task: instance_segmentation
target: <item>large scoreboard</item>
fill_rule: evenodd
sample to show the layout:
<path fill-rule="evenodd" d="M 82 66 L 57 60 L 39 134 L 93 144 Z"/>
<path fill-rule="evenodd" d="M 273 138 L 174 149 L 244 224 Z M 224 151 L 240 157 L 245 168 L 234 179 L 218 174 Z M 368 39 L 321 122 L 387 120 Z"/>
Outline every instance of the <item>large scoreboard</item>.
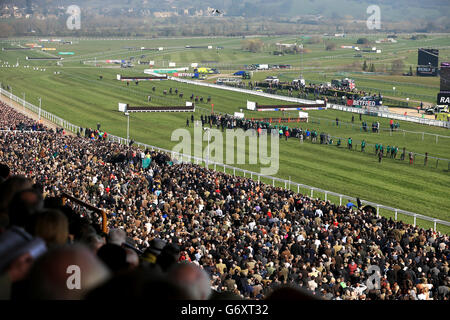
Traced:
<path fill-rule="evenodd" d="M 440 91 L 443 92 L 450 92 L 450 62 L 443 62 L 441 63 L 440 72 Z"/>
<path fill-rule="evenodd" d="M 444 105 L 449 106 L 450 104 L 450 62 L 442 62 L 440 68 L 440 91 L 437 96 L 437 104 L 440 105 Z"/>
<path fill-rule="evenodd" d="M 439 50 L 435 49 L 419 48 L 418 51 L 418 57 L 417 76 L 438 76 L 438 70 Z"/>

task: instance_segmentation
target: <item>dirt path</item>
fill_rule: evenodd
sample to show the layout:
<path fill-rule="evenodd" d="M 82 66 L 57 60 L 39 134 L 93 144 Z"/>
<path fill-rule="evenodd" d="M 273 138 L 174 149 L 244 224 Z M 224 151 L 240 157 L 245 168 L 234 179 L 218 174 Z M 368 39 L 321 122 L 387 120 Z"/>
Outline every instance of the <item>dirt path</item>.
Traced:
<path fill-rule="evenodd" d="M 388 108 L 389 112 L 400 114 L 403 115 L 405 114 L 405 111 L 408 116 L 422 117 L 422 116 L 424 113 L 423 109 L 420 113 L 417 113 L 417 110 L 405 108 L 398 108 L 390 107 Z M 435 119 L 434 115 L 429 115 L 425 114 L 424 117 L 427 119 Z"/>
<path fill-rule="evenodd" d="M 433 103 L 429 102 L 427 102 L 416 100 L 411 100 L 411 99 L 407 102 L 416 103 L 418 106 L 422 102 L 424 107 L 433 107 L 434 105 Z M 407 100 L 405 98 L 401 98 L 389 96 L 384 96 L 383 94 L 383 98 L 384 97 L 394 100 L 406 102 Z"/>
<path fill-rule="evenodd" d="M 2 95 L 0 95 L 0 100 L 12 107 L 18 112 L 23 114 L 34 120 L 38 121 L 39 117 L 38 114 L 35 113 L 25 108 L 20 104 Z M 60 127 L 48 120 L 41 117 L 41 120 L 44 125 L 55 130 Z M 73 136 L 77 135 L 67 130 L 66 129 L 66 134 L 68 134 Z"/>
<path fill-rule="evenodd" d="M 208 81 L 209 79 L 213 79 L 223 77 L 227 77 L 240 78 L 240 76 L 234 76 L 234 75 L 230 73 L 231 74 L 220 74 L 208 75 L 207 77 Z"/>

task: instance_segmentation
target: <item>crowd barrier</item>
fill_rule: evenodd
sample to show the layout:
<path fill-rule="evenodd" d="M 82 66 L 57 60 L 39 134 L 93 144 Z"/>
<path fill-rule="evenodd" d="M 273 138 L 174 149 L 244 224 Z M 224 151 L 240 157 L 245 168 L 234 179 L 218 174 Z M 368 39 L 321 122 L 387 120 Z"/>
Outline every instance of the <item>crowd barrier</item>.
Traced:
<path fill-rule="evenodd" d="M 286 189 L 290 189 L 299 193 L 300 193 L 300 189 L 308 189 L 312 198 L 314 194 L 320 193 L 324 195 L 324 200 L 327 201 L 331 195 L 332 196 L 339 198 L 339 205 L 344 205 L 343 200 L 353 201 L 357 202 L 356 198 L 330 191 L 283 179 L 271 176 L 263 175 L 259 173 L 208 160 L 189 155 L 183 154 L 162 148 L 137 142 L 136 145 L 149 150 L 163 152 L 171 155 L 173 159 L 176 159 L 181 162 L 188 162 L 207 167 L 213 166 L 214 171 L 220 170 L 220 169 L 231 174 L 246 177 L 257 180 L 259 183 L 263 179 L 275 186 L 277 184 L 282 186 Z M 433 222 L 434 230 L 436 230 L 437 224 L 448 226 L 450 226 L 450 222 L 420 214 L 400 209 L 387 206 L 373 202 L 361 199 L 361 204 L 373 206 L 377 211 L 377 216 L 380 216 L 380 209 L 387 210 L 393 212 L 395 221 L 399 220 L 397 215 L 402 214 L 413 218 L 413 224 L 415 227 L 418 219 Z M 127 144 L 127 139 L 109 134 L 109 140 L 122 144 Z"/>
<path fill-rule="evenodd" d="M 66 201 L 69 200 L 73 202 L 78 205 L 83 207 L 100 215 L 102 219 L 102 232 L 107 233 L 108 233 L 108 229 L 107 222 L 108 221 L 106 212 L 105 211 L 91 205 L 72 196 L 65 192 L 62 192 L 61 196 L 62 196 L 63 201 L 64 205 Z"/>
<path fill-rule="evenodd" d="M 310 196 L 314 198 L 314 193 L 322 193 L 326 202 L 330 195 L 339 198 L 339 205 L 343 205 L 343 199 L 350 201 L 356 201 L 356 198 L 342 194 L 287 180 L 271 176 L 262 175 L 262 174 L 221 163 L 219 163 L 190 155 L 183 154 L 166 149 L 138 142 L 134 143 L 139 147 L 166 153 L 171 155 L 173 159 L 180 161 L 191 162 L 198 165 L 204 165 L 209 168 L 212 165 L 215 171 L 221 168 L 225 172 L 232 173 L 234 175 L 239 174 L 245 177 L 257 180 L 259 183 L 263 178 L 274 186 L 277 184 L 290 189 L 294 188 L 300 194 L 300 188 L 310 190 Z M 0 87 L 0 93 L 13 101 L 17 102 L 36 114 L 40 112 L 42 117 L 50 121 L 63 128 L 75 133 L 80 132 L 80 127 L 73 124 L 44 110 L 39 110 L 40 108 L 29 103 L 5 90 Z M 361 204 L 370 205 L 376 208 L 377 216 L 380 216 L 380 208 L 392 212 L 396 221 L 398 220 L 398 215 L 404 215 L 413 218 L 413 225 L 416 227 L 417 219 L 432 222 L 434 230 L 437 230 L 437 224 L 450 227 L 450 222 L 420 214 L 392 207 L 361 199 Z M 109 141 L 127 145 L 128 139 L 109 134 Z"/>

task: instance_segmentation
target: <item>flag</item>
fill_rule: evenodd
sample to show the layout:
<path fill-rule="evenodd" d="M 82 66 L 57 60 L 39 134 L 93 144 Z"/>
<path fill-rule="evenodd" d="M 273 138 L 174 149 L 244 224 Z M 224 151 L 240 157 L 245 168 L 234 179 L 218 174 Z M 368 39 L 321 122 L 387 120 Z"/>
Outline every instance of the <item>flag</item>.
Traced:
<path fill-rule="evenodd" d="M 150 166 L 151 162 L 151 158 L 145 157 L 142 161 L 142 166 L 145 170 L 146 169 Z"/>

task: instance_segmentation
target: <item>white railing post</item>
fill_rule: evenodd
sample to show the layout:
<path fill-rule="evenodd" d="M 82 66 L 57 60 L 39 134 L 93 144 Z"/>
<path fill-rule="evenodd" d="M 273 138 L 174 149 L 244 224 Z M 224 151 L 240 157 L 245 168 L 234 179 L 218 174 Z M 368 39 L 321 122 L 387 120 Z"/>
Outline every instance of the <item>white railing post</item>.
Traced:
<path fill-rule="evenodd" d="M 435 219 L 434 221 L 434 230 L 435 232 L 437 228 L 435 227 L 437 227 L 437 223 Z"/>
<path fill-rule="evenodd" d="M 397 221 L 398 211 L 396 208 L 395 213 L 395 221 Z"/>
<path fill-rule="evenodd" d="M 325 201 L 327 201 L 327 196 L 328 192 L 325 192 Z"/>
<path fill-rule="evenodd" d="M 342 204 L 342 195 L 340 195 L 339 198 L 340 202 L 339 203 L 340 207 Z"/>
<path fill-rule="evenodd" d="M 414 222 L 413 226 L 415 227 L 416 225 L 416 216 L 418 215 L 414 215 Z"/>
<path fill-rule="evenodd" d="M 273 184 L 272 184 L 274 188 L 275 186 L 275 179 L 273 177 Z"/>
<path fill-rule="evenodd" d="M 313 198 L 313 188 L 311 188 L 311 198 Z"/>

